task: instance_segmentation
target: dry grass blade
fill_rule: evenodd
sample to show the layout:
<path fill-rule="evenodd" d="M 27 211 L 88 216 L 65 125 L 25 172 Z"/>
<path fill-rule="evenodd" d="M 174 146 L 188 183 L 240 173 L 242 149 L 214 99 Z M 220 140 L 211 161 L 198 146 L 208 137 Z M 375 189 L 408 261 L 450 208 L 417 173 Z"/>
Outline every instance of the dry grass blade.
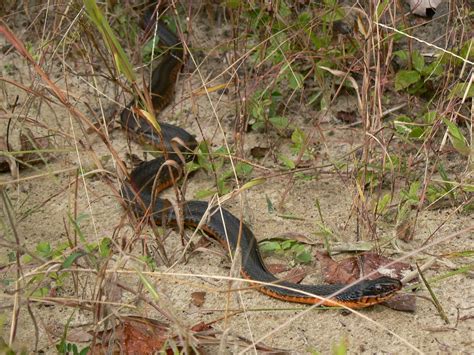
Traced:
<path fill-rule="evenodd" d="M 425 277 L 418 264 L 416 264 L 417 269 L 424 286 L 426 287 L 431 296 L 433 303 L 437 309 L 438 313 L 447 325 L 448 324 L 450 323 L 445 311 L 444 310 L 436 295 L 428 282 Z"/>

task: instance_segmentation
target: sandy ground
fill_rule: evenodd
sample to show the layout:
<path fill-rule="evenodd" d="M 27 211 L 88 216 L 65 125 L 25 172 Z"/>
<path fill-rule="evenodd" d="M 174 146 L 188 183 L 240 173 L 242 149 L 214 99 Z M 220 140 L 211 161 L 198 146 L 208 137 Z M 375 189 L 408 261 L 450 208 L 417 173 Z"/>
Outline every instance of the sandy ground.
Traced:
<path fill-rule="evenodd" d="M 156 273 L 147 275 L 160 295 L 159 305 L 173 312 L 183 325 L 190 326 L 219 319 L 234 310 L 244 311 L 212 324 L 215 328 L 278 348 L 300 353 L 315 351 L 326 353 L 343 340 L 351 353 L 471 353 L 474 346 L 474 282 L 470 273 L 450 277 L 433 284 L 434 291 L 444 308 L 450 323 L 445 324 L 430 301 L 427 290 L 419 290 L 416 313 L 405 313 L 378 306 L 348 315 L 336 310 L 324 310 L 277 301 L 250 289 L 228 294 L 229 281 L 204 276 L 228 276 L 231 264 L 221 247 L 215 244 L 199 248 L 182 260 L 183 248 L 178 235 L 172 231 L 164 244 L 174 266 L 166 268 L 157 257 Z M 64 242 L 75 233 L 68 216 L 80 216 L 80 228 L 88 244 L 108 237 L 121 244 L 123 240 L 131 241 L 135 227 L 122 207 L 117 191 L 120 185 L 115 159 L 97 136 L 85 132 L 86 128 L 56 102 L 49 104 L 3 81 L 1 132 L 6 132 L 7 118 L 13 118 L 11 130 L 14 141 L 25 126 L 43 134 L 48 133 L 57 150 L 48 164 L 21 171 L 19 181 L 7 174 L 0 175 L 0 180 L 11 203 L 16 229 L 22 246 L 34 251 L 38 243 L 46 241 L 54 245 Z M 317 224 L 320 220 L 315 201 L 319 201 L 326 225 L 335 233 L 330 242 L 354 242 L 357 228 L 352 204 L 357 193 L 351 179 L 335 175 L 328 170 L 318 169 L 307 172 L 314 176 L 310 180 L 295 179 L 291 186 L 289 175 L 268 178 L 266 182 L 240 194 L 224 205 L 238 216 L 242 216 L 259 239 L 297 232 L 316 241 L 311 253 L 324 248 Z M 457 213 L 454 208 L 421 210 L 413 240 L 408 243 L 397 241 L 398 251 L 392 243 L 382 248 L 382 254 L 394 258 L 402 258 L 421 247 L 430 235 L 433 245 L 407 258 L 406 262 L 422 264 L 434 256 L 437 260 L 426 273 L 430 278 L 472 263 L 472 258 L 448 258 L 450 252 L 473 250 L 474 236 L 470 233 L 446 240 L 449 235 L 472 225 L 472 215 Z M 234 96 L 215 93 L 189 100 L 189 88 L 199 88 L 200 81 L 197 75 L 183 74 L 178 86 L 175 102 L 160 116 L 161 120 L 178 124 L 202 139 L 197 123 L 202 127 L 206 139 L 215 147 L 222 146 L 224 135 L 230 144 L 234 141 Z M 90 312 L 65 306 L 30 303 L 40 331 L 39 348 L 52 353 L 51 341 L 57 340 L 70 316 L 70 328 L 76 329 L 92 320 Z M 89 117 L 100 117 L 99 107 L 109 108 L 112 104 L 87 84 L 91 79 L 72 74 L 81 71 L 80 65 L 67 73 L 65 82 L 60 69 L 53 66 L 50 70 L 57 86 L 67 91 L 78 109 Z M 329 118 L 321 123 L 326 142 L 316 141 L 314 145 L 318 152 L 314 164 L 319 166 L 342 156 L 363 142 L 361 130 L 339 124 Z M 3 337 L 7 340 L 11 325 L 14 266 L 7 257 L 12 248 L 1 247 L 0 262 L 3 272 L 1 316 L 4 320 Z M 251 148 L 276 142 L 277 152 L 289 141 L 285 138 L 250 131 L 245 137 L 244 156 L 267 169 L 255 168 L 252 177 L 266 176 L 277 169 L 273 158 L 255 160 L 248 154 Z M 2 55 L 3 77 L 31 86 L 38 91 L 44 91 L 43 83 L 37 78 L 32 85 L 32 72 L 16 54 Z M 141 284 L 137 274 L 121 274 L 120 270 L 131 270 L 138 264 L 132 259 L 143 254 L 137 241 L 127 256 L 117 253 L 109 265 L 118 268 L 117 279 L 135 289 Z M 79 276 L 78 293 L 69 278 L 53 297 L 89 298 L 98 290 L 93 273 Z M 135 303 L 131 294 L 122 292 L 114 300 L 134 307 L 116 307 L 113 311 L 123 314 L 136 314 L 158 319 L 163 317 L 143 302 Z M 26 307 L 21 307 L 15 346 L 33 347 L 33 324 Z M 201 171 L 190 178 L 185 196 L 191 200 L 197 191 L 214 186 L 212 177 Z M 313 130 L 311 118 L 319 114 L 296 104 L 290 109 L 296 124 L 308 131 Z M 129 145 L 123 131 L 115 130 L 109 134 L 113 147 L 125 162 Z M 204 77 L 212 77 L 225 67 L 215 52 L 201 69 Z M 309 274 L 304 282 L 320 282 L 318 261 L 314 260 L 306 268 Z M 379 238 L 394 237 L 394 223 L 379 222 Z M 267 199 L 277 206 L 288 186 L 290 188 L 281 213 L 268 211 Z M 198 25 L 192 43 L 202 43 L 202 48 L 212 48 L 217 42 L 207 42 Z M 191 302 L 191 293 L 206 290 L 205 303 L 199 308 Z M 113 85 L 98 78 L 98 90 L 113 97 Z M 3 209 L 3 239 L 12 240 L 12 232 Z M 153 233 L 146 227 L 139 235 L 153 247 Z M 94 154 L 102 162 L 104 170 L 94 172 Z M 462 160 L 453 160 L 452 171 L 464 169 Z M 76 180 L 76 171 L 81 167 L 90 173 Z M 232 352 L 254 349 L 229 345 L 228 350 Z M 133 152 L 142 156 L 140 147 L 131 143 Z M 14 114 L 9 113 L 18 94 L 18 103 Z M 299 220 L 283 218 L 282 213 L 295 215 Z M 38 264 L 25 266 L 24 272 L 31 272 Z M 13 71 L 6 72 L 5 64 L 13 64 Z M 218 129 L 217 118 L 221 122 L 225 135 Z M 52 282 L 42 281 L 44 285 L 55 286 Z M 245 287 L 234 282 L 233 288 Z M 213 114 L 209 98 L 216 109 Z M 194 230 L 187 230 L 186 235 L 191 236 Z M 38 128 L 41 123 L 50 129 Z M 92 113 L 87 107 L 98 109 Z M 26 115 L 31 121 L 22 120 Z"/>

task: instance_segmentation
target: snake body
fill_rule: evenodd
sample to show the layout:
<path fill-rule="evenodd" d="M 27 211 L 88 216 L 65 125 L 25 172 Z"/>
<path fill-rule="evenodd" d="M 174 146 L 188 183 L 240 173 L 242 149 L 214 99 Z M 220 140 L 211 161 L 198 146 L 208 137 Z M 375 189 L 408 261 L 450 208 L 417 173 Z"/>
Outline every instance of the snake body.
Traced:
<path fill-rule="evenodd" d="M 139 215 L 149 214 L 159 225 L 177 225 L 180 219 L 184 225 L 199 227 L 210 236 L 216 239 L 233 255 L 239 246 L 241 250 L 241 273 L 244 278 L 257 282 L 255 288 L 267 295 L 284 301 L 331 306 L 344 306 L 354 308 L 367 307 L 384 301 L 392 296 L 402 286 L 399 280 L 385 276 L 372 280 L 362 280 L 351 286 L 342 284 L 334 285 L 315 285 L 297 284 L 279 279 L 267 270 L 258 249 L 256 238 L 248 226 L 223 207 L 209 209 L 209 204 L 204 201 L 186 201 L 182 207 L 181 215 L 177 216 L 174 209 L 170 207 L 170 202 L 159 197 L 159 193 L 175 183 L 179 174 L 175 166 L 183 164 L 180 154 L 175 153 L 171 143 L 173 138 L 179 138 L 191 152 L 197 147 L 197 140 L 183 128 L 160 122 L 161 133 L 157 134 L 151 125 L 135 117 L 132 108 L 136 103 L 132 102 L 121 112 L 121 124 L 133 138 L 160 148 L 167 151 L 167 159 L 173 161 L 175 164 L 165 166 L 165 157 L 160 157 L 142 163 L 131 172 L 129 180 L 123 185 L 122 192 L 124 197 Z M 183 48 L 180 41 L 163 23 L 159 22 L 157 31 L 161 41 L 169 48 L 160 63 L 152 73 L 151 90 L 154 108 L 159 112 L 172 100 L 177 75 L 182 66 Z"/>

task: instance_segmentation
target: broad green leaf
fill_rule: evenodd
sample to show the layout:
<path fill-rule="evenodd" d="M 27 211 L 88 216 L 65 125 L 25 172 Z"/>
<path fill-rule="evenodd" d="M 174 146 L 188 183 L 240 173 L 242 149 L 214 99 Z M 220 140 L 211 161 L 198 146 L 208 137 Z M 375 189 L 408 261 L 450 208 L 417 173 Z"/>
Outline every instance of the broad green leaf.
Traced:
<path fill-rule="evenodd" d="M 423 56 L 417 51 L 413 51 L 412 54 L 412 63 L 413 67 L 417 72 L 422 73 L 425 63 Z"/>
<path fill-rule="evenodd" d="M 411 85 L 418 82 L 421 78 L 420 74 L 416 71 L 412 70 L 401 70 L 396 74 L 395 81 L 395 90 L 398 91 L 407 88 Z"/>
<path fill-rule="evenodd" d="M 294 90 L 301 89 L 303 86 L 303 78 L 304 78 L 302 74 L 297 72 L 292 72 L 290 73 L 289 82 L 289 87 Z"/>
<path fill-rule="evenodd" d="M 252 165 L 246 163 L 240 162 L 238 162 L 235 168 L 237 173 L 237 175 L 241 176 L 242 175 L 249 175 L 253 170 L 253 169 Z"/>
<path fill-rule="evenodd" d="M 437 112 L 435 111 L 430 111 L 426 113 L 422 116 L 423 121 L 426 123 L 431 124 L 435 121 L 437 114 Z"/>
<path fill-rule="evenodd" d="M 449 136 L 453 146 L 460 154 L 464 155 L 469 156 L 470 152 L 470 148 L 467 144 L 466 140 L 459 129 L 456 124 L 452 122 L 445 118 L 443 118 L 443 121 L 448 128 L 448 130 Z"/>
<path fill-rule="evenodd" d="M 287 128 L 288 124 L 288 120 L 286 117 L 282 116 L 273 116 L 275 117 L 270 117 L 269 120 L 275 128 L 282 129 L 283 129 Z"/>
<path fill-rule="evenodd" d="M 430 78 L 434 77 L 434 78 L 438 77 L 444 73 L 444 66 L 439 59 L 435 61 L 427 65 L 426 64 L 421 72 L 423 76 Z"/>
<path fill-rule="evenodd" d="M 41 254 L 41 256 L 45 258 L 49 258 L 51 254 L 52 249 L 50 244 L 47 242 L 41 242 L 37 245 L 36 249 L 39 254 Z"/>
<path fill-rule="evenodd" d="M 305 135 L 304 133 L 301 129 L 297 128 L 293 131 L 291 138 L 291 139 L 295 146 L 300 147 L 303 143 L 305 139 Z"/>
<path fill-rule="evenodd" d="M 409 137 L 412 138 L 418 139 L 422 138 L 425 131 L 423 127 L 418 126 L 414 126 L 411 130 Z"/>
<path fill-rule="evenodd" d="M 259 244 L 259 250 L 263 253 L 267 252 L 272 252 L 282 250 L 280 243 L 276 241 L 265 241 Z"/>
<path fill-rule="evenodd" d="M 455 84 L 449 95 L 450 98 L 456 97 L 457 98 L 464 98 L 464 95 L 466 98 L 470 98 L 474 97 L 474 83 L 464 82 L 460 83 Z"/>
<path fill-rule="evenodd" d="M 291 240 L 286 240 L 282 242 L 281 243 L 281 248 L 284 250 L 290 249 L 295 243 L 295 241 Z"/>
<path fill-rule="evenodd" d="M 295 257 L 296 261 L 300 263 L 307 263 L 311 262 L 312 258 L 311 254 L 306 250 L 303 251 L 298 253 L 297 253 Z"/>
<path fill-rule="evenodd" d="M 393 53 L 393 56 L 395 56 L 399 58 L 406 64 L 406 63 L 408 60 L 408 52 L 405 50 L 398 50 Z"/>

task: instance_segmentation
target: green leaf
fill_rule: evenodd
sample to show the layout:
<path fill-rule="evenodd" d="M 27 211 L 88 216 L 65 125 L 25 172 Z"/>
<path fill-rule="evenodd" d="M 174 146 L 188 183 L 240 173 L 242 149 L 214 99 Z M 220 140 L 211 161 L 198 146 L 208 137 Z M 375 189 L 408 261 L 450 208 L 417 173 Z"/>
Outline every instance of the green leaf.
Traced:
<path fill-rule="evenodd" d="M 21 262 L 24 264 L 26 264 L 32 261 L 33 260 L 31 256 L 29 255 L 23 255 L 21 258 Z"/>
<path fill-rule="evenodd" d="M 65 269 L 69 268 L 73 263 L 75 260 L 84 255 L 84 253 L 82 252 L 74 252 L 74 253 L 67 257 L 62 264 L 62 268 Z"/>
<path fill-rule="evenodd" d="M 406 63 L 408 60 L 408 52 L 405 50 L 398 50 L 393 53 L 393 56 L 400 58 L 406 65 Z"/>
<path fill-rule="evenodd" d="M 49 288 L 45 287 L 41 287 L 41 288 L 35 290 L 32 294 L 33 297 L 37 297 L 39 298 L 47 296 L 49 293 Z"/>
<path fill-rule="evenodd" d="M 425 131 L 423 127 L 415 126 L 411 129 L 411 131 L 408 137 L 418 139 L 422 138 L 423 135 Z"/>
<path fill-rule="evenodd" d="M 311 262 L 312 258 L 311 254 L 306 250 L 302 251 L 304 252 L 300 252 L 296 254 L 295 258 L 297 262 L 302 263 L 307 263 Z"/>
<path fill-rule="evenodd" d="M 474 83 L 464 82 L 460 83 L 455 84 L 449 95 L 450 98 L 456 97 L 457 98 L 464 98 L 464 95 L 466 95 L 466 98 L 470 98 L 474 97 Z"/>
<path fill-rule="evenodd" d="M 282 250 L 280 243 L 276 241 L 265 241 L 259 244 L 259 249 L 262 253 L 269 252 L 273 252 Z"/>
<path fill-rule="evenodd" d="M 289 169 L 295 169 L 295 163 L 290 159 L 283 155 L 279 155 L 278 158 L 283 164 L 285 166 Z"/>
<path fill-rule="evenodd" d="M 460 154 L 464 155 L 469 156 L 470 152 L 470 148 L 467 144 L 466 140 L 459 129 L 456 124 L 452 122 L 445 118 L 443 118 L 443 121 L 448 128 L 448 131 L 451 142 L 453 146 Z"/>
<path fill-rule="evenodd" d="M 226 0 L 225 7 L 232 9 L 238 9 L 240 7 L 241 3 L 241 1 L 239 0 Z"/>
<path fill-rule="evenodd" d="M 377 207 L 377 212 L 378 214 L 382 214 L 386 212 L 387 208 L 388 205 L 391 200 L 391 195 L 390 193 L 386 193 L 378 202 Z"/>
<path fill-rule="evenodd" d="M 434 78 L 438 77 L 444 73 L 444 66 L 439 59 L 427 65 L 426 64 L 421 73 L 422 73 L 423 76 L 428 77 L 434 77 Z"/>
<path fill-rule="evenodd" d="M 295 241 L 291 240 L 286 240 L 282 242 L 281 243 L 281 247 L 283 250 L 287 250 L 291 248 L 295 243 Z"/>
<path fill-rule="evenodd" d="M 303 86 L 303 80 L 304 78 L 302 74 L 300 73 L 295 72 L 291 72 L 290 74 L 289 81 L 289 87 L 294 90 L 301 89 Z"/>
<path fill-rule="evenodd" d="M 293 131 L 291 138 L 291 139 L 295 146 L 296 146 L 299 148 L 303 144 L 305 139 L 305 135 L 303 131 L 301 129 L 297 128 Z"/>
<path fill-rule="evenodd" d="M 423 56 L 417 51 L 413 51 L 412 54 L 412 65 L 414 69 L 420 73 L 422 73 L 425 63 Z"/>
<path fill-rule="evenodd" d="M 51 254 L 52 249 L 51 246 L 48 242 L 41 242 L 37 245 L 36 249 L 39 254 L 43 257 L 45 258 L 49 258 Z"/>
<path fill-rule="evenodd" d="M 125 75 L 127 79 L 132 83 L 136 81 L 135 75 L 132 66 L 127 57 L 124 51 L 103 14 L 97 5 L 95 0 L 84 0 L 84 3 L 88 17 L 102 35 L 105 43 L 113 56 L 118 70 Z"/>
<path fill-rule="evenodd" d="M 198 191 L 194 194 L 194 198 L 200 200 L 198 199 L 203 199 L 210 196 L 214 195 L 216 192 L 216 190 L 212 189 L 204 189 Z"/>
<path fill-rule="evenodd" d="M 384 0 L 380 2 L 379 2 L 377 6 L 376 12 L 379 19 L 385 9 L 387 8 L 388 4 L 388 0 Z"/>
<path fill-rule="evenodd" d="M 474 60 L 474 39 L 472 38 L 466 42 L 461 49 L 460 54 L 461 57 L 466 58 L 471 61 Z"/>
<path fill-rule="evenodd" d="M 420 74 L 416 71 L 412 70 L 401 70 L 396 74 L 395 81 L 395 90 L 398 91 L 407 88 L 411 85 L 418 82 L 421 78 Z"/>
<path fill-rule="evenodd" d="M 105 258 L 106 257 L 107 257 L 111 254 L 111 250 L 112 240 L 109 238 L 103 238 L 100 242 L 99 247 L 99 251 L 101 256 Z"/>
<path fill-rule="evenodd" d="M 253 170 L 253 167 L 249 164 L 242 162 L 238 162 L 235 168 L 237 173 L 239 176 L 243 176 L 250 175 L 250 174 Z"/>
<path fill-rule="evenodd" d="M 346 355 L 347 353 L 347 346 L 345 340 L 342 338 L 341 338 L 338 344 L 333 344 L 332 349 L 332 354 L 335 355 Z"/>
<path fill-rule="evenodd" d="M 286 117 L 282 116 L 273 116 L 275 117 L 270 117 L 269 120 L 275 128 L 279 129 L 283 129 L 287 128 L 288 124 L 288 120 Z"/>
<path fill-rule="evenodd" d="M 430 111 L 426 113 L 422 116 L 423 121 L 428 124 L 432 124 L 435 120 L 437 116 L 437 112 L 435 111 Z"/>
<path fill-rule="evenodd" d="M 267 210 L 270 214 L 271 213 L 275 212 L 275 209 L 272 202 L 268 196 L 269 195 L 265 195 L 267 206 Z"/>
<path fill-rule="evenodd" d="M 411 124 L 412 120 L 409 116 L 401 115 L 403 116 L 398 116 L 394 122 L 394 126 L 396 131 L 400 134 L 403 135 L 410 134 L 411 132 L 411 127 L 410 122 Z"/>

